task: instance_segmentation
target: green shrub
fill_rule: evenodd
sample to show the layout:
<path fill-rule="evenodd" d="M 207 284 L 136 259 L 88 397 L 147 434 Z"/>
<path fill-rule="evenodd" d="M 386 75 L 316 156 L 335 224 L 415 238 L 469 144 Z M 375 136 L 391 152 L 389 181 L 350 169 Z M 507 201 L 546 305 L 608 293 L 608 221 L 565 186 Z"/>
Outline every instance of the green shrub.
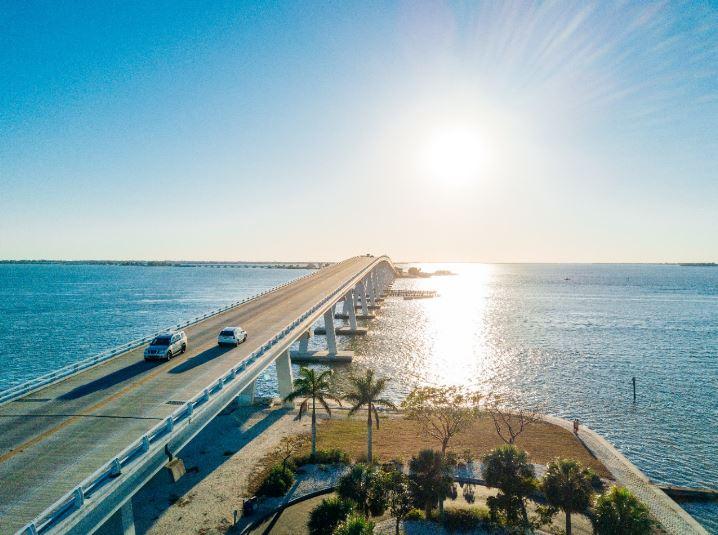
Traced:
<path fill-rule="evenodd" d="M 404 521 L 421 521 L 426 520 L 424 511 L 420 509 L 416 508 L 410 511 L 405 517 Z"/>
<path fill-rule="evenodd" d="M 443 524 L 448 531 L 473 531 L 480 527 L 489 523 L 489 513 L 488 509 L 475 507 L 469 508 L 452 508 L 445 509 L 444 514 Z"/>
<path fill-rule="evenodd" d="M 335 496 L 322 500 L 322 502 L 311 511 L 308 523 L 308 527 L 310 535 L 332 535 L 336 527 L 347 518 L 353 509 L 353 503 Z"/>
<path fill-rule="evenodd" d="M 330 450 L 318 450 L 313 454 L 308 454 L 296 457 L 292 460 L 296 466 L 301 466 L 309 464 L 349 464 L 349 458 L 347 453 L 339 449 L 332 449 Z"/>
<path fill-rule="evenodd" d="M 294 473 L 290 467 L 283 467 L 282 464 L 276 464 L 270 471 L 260 486 L 258 493 L 259 495 L 276 497 L 285 495 L 294 482 Z"/>
<path fill-rule="evenodd" d="M 654 524 L 645 505 L 626 488 L 614 486 L 606 493 L 599 497 L 595 507 L 593 521 L 595 533 L 599 535 L 647 535 L 651 533 Z"/>
<path fill-rule="evenodd" d="M 374 532 L 374 523 L 369 521 L 364 517 L 355 513 L 350 516 L 335 529 L 334 535 L 372 535 Z"/>

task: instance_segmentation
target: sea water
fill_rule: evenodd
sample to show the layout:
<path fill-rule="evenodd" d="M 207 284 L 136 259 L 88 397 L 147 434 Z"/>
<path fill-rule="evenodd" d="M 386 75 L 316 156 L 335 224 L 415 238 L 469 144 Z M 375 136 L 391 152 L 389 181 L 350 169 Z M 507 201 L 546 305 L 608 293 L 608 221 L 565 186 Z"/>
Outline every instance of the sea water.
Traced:
<path fill-rule="evenodd" d="M 422 384 L 461 384 L 502 396 L 509 401 L 580 421 L 601 433 L 654 481 L 718 489 L 718 268 L 665 265 L 532 265 L 426 264 L 423 270 L 449 269 L 457 275 L 419 279 L 397 279 L 395 287 L 438 290 L 439 298 L 419 300 L 388 298 L 366 337 L 339 340 L 357 353 L 352 368 L 374 367 L 378 373 L 391 377 L 390 395 L 399 401 L 412 387 Z M 261 291 L 306 273 L 301 270 L 235 268 L 35 265 L 0 265 L 0 384 L 2 388 Z M 683 504 L 713 533 L 718 533 L 718 507 L 714 504 Z M 257 382 L 261 393 L 274 393 L 276 384 L 271 368 Z M 634 404 L 631 379 L 636 378 L 637 398 Z M 311 343 L 319 347 L 323 337 L 316 337 Z"/>

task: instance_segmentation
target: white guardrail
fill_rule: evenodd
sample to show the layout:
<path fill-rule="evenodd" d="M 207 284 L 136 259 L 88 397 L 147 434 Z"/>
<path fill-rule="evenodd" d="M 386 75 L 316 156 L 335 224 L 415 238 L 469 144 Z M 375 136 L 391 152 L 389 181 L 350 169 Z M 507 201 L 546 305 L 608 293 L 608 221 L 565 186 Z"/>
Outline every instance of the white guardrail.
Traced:
<path fill-rule="evenodd" d="M 46 533 L 70 514 L 80 509 L 101 488 L 132 470 L 137 464 L 150 450 L 153 444 L 162 439 L 170 439 L 187 425 L 190 417 L 208 406 L 208 402 L 228 385 L 238 379 L 240 374 L 292 331 L 338 294 L 346 291 L 346 285 L 382 261 L 388 261 L 388 257 L 379 257 L 360 274 L 350 277 L 339 287 L 321 300 L 262 345 L 224 375 L 215 381 L 128 447 L 123 450 L 119 455 L 104 465 L 48 508 L 18 532 L 17 535 L 34 535 Z M 314 275 L 315 272 L 276 287 L 251 298 L 223 308 L 183 324 L 179 324 L 177 328 L 185 327 L 283 287 L 305 277 Z M 64 377 L 78 371 L 73 365 L 62 370 L 71 369 Z M 81 362 L 90 362 L 85 368 L 96 365 L 92 360 L 98 356 Z M 130 347 L 135 347 L 145 342 L 140 342 Z M 141 340 L 150 340 L 150 336 Z M 119 346 L 125 348 L 131 346 Z"/>

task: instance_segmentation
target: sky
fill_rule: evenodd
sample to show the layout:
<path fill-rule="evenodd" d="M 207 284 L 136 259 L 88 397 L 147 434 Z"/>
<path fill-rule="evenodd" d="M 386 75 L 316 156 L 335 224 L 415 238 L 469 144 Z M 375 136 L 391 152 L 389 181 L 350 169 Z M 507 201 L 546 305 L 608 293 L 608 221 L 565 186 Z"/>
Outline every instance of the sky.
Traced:
<path fill-rule="evenodd" d="M 18 2 L 0 0 L 0 259 L 336 260 L 357 254 L 388 254 L 395 260 L 498 262 L 639 262 L 718 261 L 718 3 L 704 2 L 220 2 Z"/>

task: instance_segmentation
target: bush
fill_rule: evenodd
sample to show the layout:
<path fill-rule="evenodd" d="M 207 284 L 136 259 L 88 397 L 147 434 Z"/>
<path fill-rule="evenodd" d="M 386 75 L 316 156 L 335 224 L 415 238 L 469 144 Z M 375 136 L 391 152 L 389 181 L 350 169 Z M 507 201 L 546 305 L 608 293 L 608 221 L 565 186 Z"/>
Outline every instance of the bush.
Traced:
<path fill-rule="evenodd" d="M 626 488 L 613 486 L 609 491 L 598 498 L 595 508 L 593 520 L 595 533 L 599 535 L 647 535 L 651 533 L 653 526 L 653 522 L 645 505 Z"/>
<path fill-rule="evenodd" d="M 374 532 L 374 523 L 369 521 L 363 516 L 357 514 L 353 514 L 339 525 L 334 532 L 334 535 L 372 535 Z"/>
<path fill-rule="evenodd" d="M 294 482 L 294 473 L 291 468 L 282 466 L 281 464 L 276 464 L 270 471 L 258 489 L 258 494 L 265 496 L 276 497 L 285 495 Z"/>
<path fill-rule="evenodd" d="M 425 514 L 423 510 L 416 508 L 410 511 L 405 517 L 404 521 L 421 521 L 426 520 Z"/>
<path fill-rule="evenodd" d="M 347 453 L 339 449 L 333 449 L 329 450 L 317 450 L 317 452 L 295 457 L 293 461 L 296 466 L 301 466 L 309 464 L 349 464 L 349 458 Z"/>
<path fill-rule="evenodd" d="M 469 508 L 452 508 L 445 509 L 443 523 L 444 527 L 449 531 L 474 531 L 478 528 L 489 523 L 489 514 L 488 509 L 475 507 Z"/>
<path fill-rule="evenodd" d="M 336 527 L 347 518 L 353 509 L 353 504 L 346 500 L 336 497 L 325 499 L 311 511 L 308 523 L 308 527 L 310 535 L 332 535 Z"/>
<path fill-rule="evenodd" d="M 337 486 L 337 495 L 356 503 L 358 508 L 365 516 L 381 516 L 386 509 L 390 482 L 389 476 L 384 472 L 378 471 L 373 465 L 355 464 L 348 473 L 341 477 Z"/>

